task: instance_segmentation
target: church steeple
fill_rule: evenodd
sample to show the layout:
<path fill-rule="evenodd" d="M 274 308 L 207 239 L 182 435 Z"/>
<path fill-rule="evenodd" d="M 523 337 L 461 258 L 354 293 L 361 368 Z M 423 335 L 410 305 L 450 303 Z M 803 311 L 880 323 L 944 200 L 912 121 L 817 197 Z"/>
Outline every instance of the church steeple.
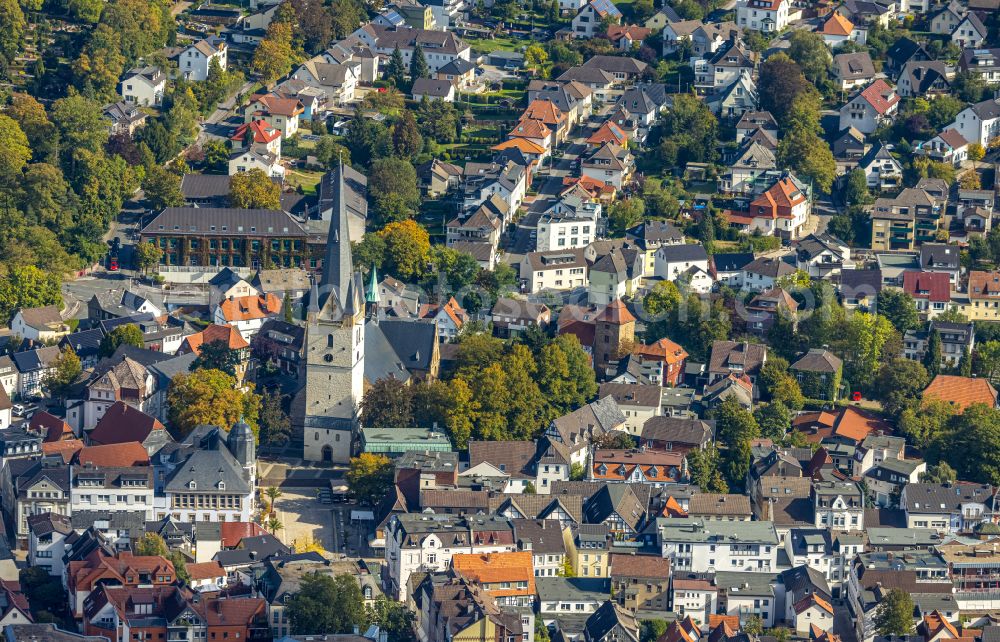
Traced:
<path fill-rule="evenodd" d="M 344 177 L 344 167 L 341 159 L 338 164 L 333 181 L 333 205 L 324 260 L 322 278 L 319 285 L 320 297 L 320 307 L 324 316 L 332 320 L 340 319 L 344 314 L 353 315 L 357 310 L 357 291 L 353 291 L 354 272 L 352 261 L 349 226 L 349 216 L 346 204 L 346 187 Z"/>
<path fill-rule="evenodd" d="M 376 315 L 380 301 L 380 296 L 378 286 L 378 279 L 376 266 L 373 264 L 371 269 L 369 281 L 365 291 L 365 297 L 366 315 L 370 318 Z"/>

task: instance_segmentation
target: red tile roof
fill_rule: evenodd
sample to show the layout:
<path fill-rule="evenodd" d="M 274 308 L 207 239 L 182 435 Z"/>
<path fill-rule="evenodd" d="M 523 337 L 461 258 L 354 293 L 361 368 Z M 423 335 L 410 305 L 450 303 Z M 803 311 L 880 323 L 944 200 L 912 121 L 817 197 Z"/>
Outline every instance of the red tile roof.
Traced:
<path fill-rule="evenodd" d="M 213 324 L 198 333 L 185 337 L 184 341 L 177 353 L 182 354 L 191 353 L 200 354 L 201 345 L 217 341 L 223 341 L 233 350 L 248 348 L 249 344 L 236 329 L 228 325 L 219 325 Z"/>
<path fill-rule="evenodd" d="M 164 425 L 153 417 L 121 401 L 116 401 L 105 413 L 88 436 L 91 445 L 98 445 L 121 444 L 131 442 L 144 442 L 154 430 L 165 430 Z"/>
<path fill-rule="evenodd" d="M 251 522 L 224 522 L 220 524 L 220 530 L 221 546 L 228 549 L 237 547 L 243 538 L 265 535 L 266 531 L 258 524 Z"/>
<path fill-rule="evenodd" d="M 648 37 L 653 31 L 649 28 L 643 27 L 636 25 L 609 25 L 607 33 L 608 40 L 615 42 L 622 38 L 627 36 L 634 41 L 641 41 Z"/>
<path fill-rule="evenodd" d="M 187 564 L 186 569 L 189 575 L 192 580 L 207 580 L 225 576 L 226 572 L 218 561 L 212 560 L 211 562 Z"/>
<path fill-rule="evenodd" d="M 131 442 L 92 446 L 85 447 L 79 451 L 76 457 L 78 463 L 82 465 L 92 465 L 100 467 L 115 467 L 146 466 L 150 465 L 150 460 L 146 449 L 138 442 Z"/>
<path fill-rule="evenodd" d="M 218 305 L 227 322 L 261 319 L 272 317 L 280 313 L 283 301 L 273 292 L 266 295 L 253 295 L 242 297 L 235 297 L 227 299 Z"/>
<path fill-rule="evenodd" d="M 871 434 L 892 434 L 891 426 L 876 416 L 864 410 L 851 406 L 844 408 L 836 422 L 833 431 L 833 435 L 851 440 L 858 444 Z"/>
<path fill-rule="evenodd" d="M 65 463 L 71 462 L 77 452 L 84 448 L 84 442 L 78 439 L 52 442 L 42 442 L 42 452 L 46 455 L 60 455 Z"/>
<path fill-rule="evenodd" d="M 645 358 L 663 361 L 669 364 L 675 364 L 683 362 L 689 355 L 680 345 L 666 338 L 662 338 L 650 345 L 637 344 L 632 352 Z"/>
<path fill-rule="evenodd" d="M 628 323 L 634 323 L 636 319 L 620 299 L 615 299 L 610 303 L 595 317 L 595 321 L 611 323 L 617 325 L 622 325 Z"/>
<path fill-rule="evenodd" d="M 265 95 L 256 95 L 252 97 L 251 104 L 258 101 L 268 113 L 286 116 L 290 117 L 304 112 L 304 106 L 299 100 L 292 98 L 285 98 L 270 94 Z"/>
<path fill-rule="evenodd" d="M 754 218 L 765 216 L 772 218 L 793 218 L 792 208 L 807 201 L 805 194 L 801 192 L 790 177 L 786 176 L 778 180 L 767 190 L 750 203 L 750 213 Z"/>
<path fill-rule="evenodd" d="M 870 85 L 861 92 L 861 96 L 875 109 L 878 114 L 883 115 L 889 111 L 900 100 L 899 96 L 895 94 L 894 90 L 882 79 L 877 79 Z"/>
<path fill-rule="evenodd" d="M 821 32 L 826 35 L 843 36 L 847 36 L 851 34 L 854 28 L 854 24 L 849 20 L 836 12 L 832 12 L 827 20 L 824 24 Z"/>
<path fill-rule="evenodd" d="M 584 141 L 590 145 L 602 145 L 605 143 L 614 143 L 621 146 L 625 144 L 627 138 L 625 134 L 618 125 L 610 121 L 607 121 L 589 137 Z"/>
<path fill-rule="evenodd" d="M 251 136 L 254 143 L 268 143 L 273 141 L 281 136 L 280 132 L 265 121 L 261 120 L 254 120 L 249 123 L 245 123 L 239 126 L 229 140 L 240 141 L 245 141 L 247 136 Z"/>
<path fill-rule="evenodd" d="M 39 411 L 32 416 L 29 425 L 29 429 L 35 432 L 43 435 L 43 442 L 51 442 L 74 439 L 75 435 L 71 427 L 61 418 L 55 416 L 45 411 Z"/>
<path fill-rule="evenodd" d="M 949 375 L 937 375 L 931 383 L 924 391 L 923 395 L 924 399 L 932 398 L 948 402 L 963 412 L 969 406 L 976 403 L 982 403 L 994 408 L 997 403 L 997 390 L 985 379 L 964 377 Z"/>
<path fill-rule="evenodd" d="M 948 274 L 927 272 L 908 271 L 903 274 L 904 279 L 903 286 L 904 291 L 912 297 L 937 302 L 948 302 L 950 298 L 950 280 Z"/>

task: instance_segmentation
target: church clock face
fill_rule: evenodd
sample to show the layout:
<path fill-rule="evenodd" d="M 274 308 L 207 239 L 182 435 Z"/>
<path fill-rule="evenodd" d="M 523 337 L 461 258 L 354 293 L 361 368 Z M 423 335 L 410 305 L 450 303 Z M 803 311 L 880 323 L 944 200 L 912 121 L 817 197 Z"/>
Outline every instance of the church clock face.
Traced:
<path fill-rule="evenodd" d="M 324 355 L 323 359 L 328 363 L 332 362 L 333 360 L 333 355 L 328 353 Z"/>

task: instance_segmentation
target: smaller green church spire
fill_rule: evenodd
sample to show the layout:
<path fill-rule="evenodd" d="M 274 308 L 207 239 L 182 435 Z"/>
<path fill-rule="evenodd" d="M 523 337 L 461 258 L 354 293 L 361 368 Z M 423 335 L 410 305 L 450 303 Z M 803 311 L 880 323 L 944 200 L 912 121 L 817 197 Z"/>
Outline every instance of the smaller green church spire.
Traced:
<path fill-rule="evenodd" d="M 370 275 L 370 281 L 365 293 L 365 299 L 367 304 L 376 304 L 380 303 L 380 297 L 378 289 L 378 280 L 376 266 L 373 264 Z"/>

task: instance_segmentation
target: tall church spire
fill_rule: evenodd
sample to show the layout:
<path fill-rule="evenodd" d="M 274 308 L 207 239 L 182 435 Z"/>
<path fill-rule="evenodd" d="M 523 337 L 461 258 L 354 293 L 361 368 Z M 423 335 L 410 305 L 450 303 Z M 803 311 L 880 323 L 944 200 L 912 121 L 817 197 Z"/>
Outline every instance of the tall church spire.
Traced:
<path fill-rule="evenodd" d="M 349 217 L 346 204 L 346 189 L 343 163 L 340 159 L 333 182 L 333 205 L 324 260 L 322 278 L 320 285 L 321 306 L 325 311 L 329 306 L 334 316 L 338 316 L 354 303 L 347 299 L 355 294 L 349 291 L 354 275 L 351 251 L 349 227 Z"/>

